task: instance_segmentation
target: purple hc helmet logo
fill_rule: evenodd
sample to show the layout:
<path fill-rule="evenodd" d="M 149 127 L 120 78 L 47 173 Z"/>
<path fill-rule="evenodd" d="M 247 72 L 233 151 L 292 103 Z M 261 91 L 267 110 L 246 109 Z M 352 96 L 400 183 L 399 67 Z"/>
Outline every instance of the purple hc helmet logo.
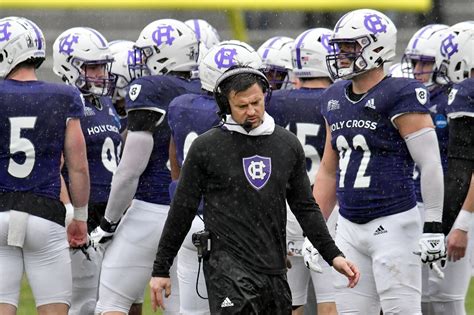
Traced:
<path fill-rule="evenodd" d="M 229 68 L 234 65 L 235 65 L 234 56 L 238 55 L 236 49 L 221 48 L 214 56 L 214 60 L 218 68 L 218 69 L 225 68 Z"/>
<path fill-rule="evenodd" d="M 243 166 L 245 175 L 250 184 L 257 190 L 261 189 L 265 186 L 269 179 L 271 175 L 271 158 L 259 156 L 260 155 L 254 155 L 254 156 L 242 159 L 243 161 Z"/>
<path fill-rule="evenodd" d="M 450 33 L 447 37 L 442 40 L 440 48 L 440 51 L 443 57 L 447 58 L 449 60 L 453 54 L 454 55 L 457 51 L 458 53 L 458 44 L 453 42 L 453 40 L 455 37 L 455 35 L 451 34 Z"/>
<path fill-rule="evenodd" d="M 152 38 L 158 47 L 159 46 L 163 43 L 167 44 L 167 45 L 171 46 L 173 42 L 176 38 L 172 36 L 171 32 L 175 30 L 174 29 L 171 25 L 168 25 L 164 26 L 158 26 L 156 30 L 152 33 Z"/>
<path fill-rule="evenodd" d="M 387 29 L 387 25 L 383 23 L 383 18 L 375 14 L 369 14 L 371 15 L 366 15 L 364 19 L 364 24 L 365 28 L 374 34 L 381 33 L 385 33 Z"/>
<path fill-rule="evenodd" d="M 69 55 L 74 51 L 73 46 L 73 44 L 78 43 L 78 40 L 79 36 L 77 35 L 72 35 L 72 37 L 70 40 L 71 34 L 68 34 L 68 35 L 64 37 L 60 40 L 59 47 L 59 52 L 62 53 Z"/>
<path fill-rule="evenodd" d="M 12 33 L 10 32 L 8 32 L 8 27 L 12 25 L 7 21 L 6 23 L 0 24 L 0 42 L 6 41 L 9 40 Z"/>
<path fill-rule="evenodd" d="M 322 34 L 320 40 L 322 45 L 327 51 L 330 54 L 338 53 L 339 51 L 337 50 L 339 50 L 336 45 L 331 45 L 330 46 L 329 41 L 332 35 L 330 34 Z"/>

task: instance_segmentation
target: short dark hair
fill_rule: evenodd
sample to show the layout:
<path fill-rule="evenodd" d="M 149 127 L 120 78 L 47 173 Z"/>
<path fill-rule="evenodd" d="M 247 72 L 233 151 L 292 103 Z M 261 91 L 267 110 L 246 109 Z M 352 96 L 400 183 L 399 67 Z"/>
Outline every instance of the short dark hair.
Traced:
<path fill-rule="evenodd" d="M 224 95 L 228 98 L 231 92 L 233 91 L 236 93 L 238 93 L 246 90 L 252 86 L 257 83 L 264 93 L 266 89 L 263 82 L 257 75 L 249 73 L 242 73 L 231 77 L 223 82 L 222 82 L 220 86 L 221 92 Z"/>

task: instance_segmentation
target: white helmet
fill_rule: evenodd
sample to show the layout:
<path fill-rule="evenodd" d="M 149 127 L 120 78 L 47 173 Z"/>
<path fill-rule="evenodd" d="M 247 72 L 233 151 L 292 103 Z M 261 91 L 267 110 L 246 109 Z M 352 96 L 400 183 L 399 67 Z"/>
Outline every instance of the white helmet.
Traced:
<path fill-rule="evenodd" d="M 117 40 L 109 43 L 109 47 L 114 61 L 112 64 L 111 72 L 115 75 L 116 79 L 114 90 L 112 97 L 113 101 L 114 102 L 125 97 L 127 93 L 126 89 L 132 80 L 129 69 L 129 65 L 135 63 L 135 52 L 134 47 L 135 43 L 131 41 L 123 40 Z"/>
<path fill-rule="evenodd" d="M 262 62 L 257 52 L 249 45 L 243 42 L 236 40 L 230 40 L 228 41 L 224 41 L 217 45 L 213 46 L 203 58 L 199 66 L 199 75 L 201 80 L 202 88 L 207 91 L 213 92 L 218 78 L 228 69 L 232 66 L 237 65 L 245 65 L 257 69 L 261 69 Z"/>
<path fill-rule="evenodd" d="M 57 75 L 66 83 L 78 87 L 83 94 L 106 95 L 112 92 L 115 77 L 110 72 L 113 58 L 110 52 L 108 43 L 104 36 L 94 29 L 85 27 L 77 27 L 66 30 L 58 36 L 53 45 L 53 71 Z M 87 75 L 87 67 L 93 65 L 104 65 L 106 70 L 105 76 L 99 78 Z"/>
<path fill-rule="evenodd" d="M 30 59 L 35 65 L 37 69 L 45 59 L 45 39 L 43 33 L 35 23 L 27 19 L 19 17 L 7 17 L 0 20 L 0 78 L 4 78 L 19 64 Z"/>
<path fill-rule="evenodd" d="M 456 32 L 460 32 L 465 30 L 474 28 L 474 20 L 469 20 L 471 21 L 466 21 L 460 22 L 451 26 L 450 29 L 450 31 Z"/>
<path fill-rule="evenodd" d="M 472 77 L 472 72 L 474 69 L 474 28 L 466 28 L 461 31 L 451 31 L 443 36 L 436 58 L 436 65 L 439 69 L 437 78 L 436 79 L 438 84 L 447 84 L 451 82 L 459 83 L 465 79 Z"/>
<path fill-rule="evenodd" d="M 367 9 L 360 9 L 348 13 L 341 17 L 335 26 L 330 43 L 333 47 L 333 52 L 326 57 L 328 68 L 334 79 L 349 79 L 368 70 L 379 67 L 384 63 L 392 60 L 395 56 L 396 40 L 397 30 L 393 22 L 385 15 L 375 10 Z M 360 51 L 348 53 L 340 52 L 339 47 L 341 43 L 349 44 L 353 45 L 355 51 L 358 44 L 360 47 Z M 352 61 L 349 67 L 339 67 L 339 61 L 348 59 Z"/>
<path fill-rule="evenodd" d="M 257 51 L 262 60 L 263 70 L 273 88 L 277 89 L 286 88 L 289 82 L 289 72 L 292 72 L 291 51 L 294 41 L 292 38 L 281 36 L 277 36 L 269 39 L 260 46 Z"/>
<path fill-rule="evenodd" d="M 157 75 L 166 74 L 172 71 L 189 72 L 197 68 L 198 48 L 198 41 L 193 30 L 183 22 L 173 19 L 160 19 L 149 24 L 144 28 L 140 34 L 135 46 L 137 56 L 135 65 L 131 66 L 133 78 L 149 75 Z"/>
<path fill-rule="evenodd" d="M 332 53 L 332 46 L 329 45 L 329 40 L 332 35 L 332 31 L 325 28 L 313 28 L 305 31 L 296 38 L 292 51 L 293 71 L 296 77 L 301 78 L 331 77 L 326 64 L 326 56 L 330 53 Z"/>
<path fill-rule="evenodd" d="M 206 21 L 201 19 L 192 19 L 185 21 L 185 24 L 192 28 L 196 35 L 198 41 L 204 45 L 208 49 L 220 42 L 220 37 L 216 29 L 210 24 Z"/>
<path fill-rule="evenodd" d="M 411 38 L 405 50 L 404 56 L 402 58 L 402 64 L 410 66 L 406 67 L 401 67 L 405 77 L 414 77 L 415 74 L 421 74 L 430 73 L 430 80 L 424 83 L 427 87 L 434 84 L 434 81 L 437 74 L 437 69 L 435 63 L 435 58 L 441 42 L 442 36 L 445 34 L 449 27 L 447 25 L 439 24 L 430 24 L 418 30 Z M 433 66 L 429 72 L 420 72 L 414 73 L 415 65 L 416 62 L 433 62 Z"/>

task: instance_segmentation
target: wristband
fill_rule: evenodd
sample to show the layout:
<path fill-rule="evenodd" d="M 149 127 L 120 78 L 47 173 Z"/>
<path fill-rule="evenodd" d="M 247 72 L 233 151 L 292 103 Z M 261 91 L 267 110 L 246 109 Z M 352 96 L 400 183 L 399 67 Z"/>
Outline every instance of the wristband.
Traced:
<path fill-rule="evenodd" d="M 88 205 L 86 205 L 82 207 L 74 207 L 74 210 L 73 219 L 80 221 L 87 221 L 88 215 Z"/>
<path fill-rule="evenodd" d="M 470 212 L 464 209 L 461 209 L 452 228 L 453 229 L 458 229 L 467 232 L 469 232 L 472 216 L 472 212 Z"/>

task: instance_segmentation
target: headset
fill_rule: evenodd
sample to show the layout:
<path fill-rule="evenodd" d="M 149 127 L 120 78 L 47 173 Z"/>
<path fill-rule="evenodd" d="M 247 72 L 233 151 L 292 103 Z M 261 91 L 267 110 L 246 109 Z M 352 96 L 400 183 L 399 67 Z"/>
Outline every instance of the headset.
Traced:
<path fill-rule="evenodd" d="M 225 115 L 230 115 L 231 113 L 230 105 L 227 96 L 222 93 L 221 86 L 224 82 L 233 77 L 237 75 L 244 74 L 252 74 L 256 76 L 258 81 L 262 84 L 263 88 L 263 93 L 266 93 L 265 100 L 265 104 L 268 104 L 271 98 L 272 90 L 269 82 L 265 75 L 259 70 L 253 68 L 247 67 L 232 67 L 222 74 L 218 79 L 215 87 L 213 92 L 217 104 L 219 108 L 218 116 L 225 118 Z"/>

